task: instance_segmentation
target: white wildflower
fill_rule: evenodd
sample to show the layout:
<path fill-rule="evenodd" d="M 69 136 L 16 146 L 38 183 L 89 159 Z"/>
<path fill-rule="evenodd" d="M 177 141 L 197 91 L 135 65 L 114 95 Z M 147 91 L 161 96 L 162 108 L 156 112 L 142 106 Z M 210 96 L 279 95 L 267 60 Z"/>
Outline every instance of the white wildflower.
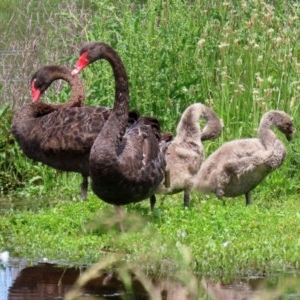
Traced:
<path fill-rule="evenodd" d="M 198 41 L 198 46 L 201 51 L 204 47 L 205 39 L 204 40 L 203 38 Z"/>
<path fill-rule="evenodd" d="M 218 46 L 219 49 L 221 50 L 221 49 L 229 47 L 229 43 L 221 42 Z"/>

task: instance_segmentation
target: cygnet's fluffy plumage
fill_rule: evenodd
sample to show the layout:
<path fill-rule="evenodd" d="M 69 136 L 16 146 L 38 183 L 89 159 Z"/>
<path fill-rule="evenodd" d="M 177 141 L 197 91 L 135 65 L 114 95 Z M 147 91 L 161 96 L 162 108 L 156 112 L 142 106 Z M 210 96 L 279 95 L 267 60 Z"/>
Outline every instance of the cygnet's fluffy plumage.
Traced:
<path fill-rule="evenodd" d="M 227 197 L 235 197 L 244 194 L 246 198 L 246 204 L 251 204 L 251 198 L 250 192 L 271 172 L 280 166 L 284 161 L 286 154 L 286 149 L 283 143 L 280 141 L 272 130 L 275 127 L 285 134 L 286 138 L 290 141 L 295 130 L 291 117 L 283 111 L 271 110 L 263 115 L 260 123 L 258 138 L 253 138 L 234 140 L 226 143 L 208 157 L 204 162 L 194 180 L 194 188 L 199 191 L 206 194 L 211 193 L 215 193 L 218 198 Z"/>
<path fill-rule="evenodd" d="M 185 110 L 177 127 L 176 136 L 168 147 L 166 155 L 167 166 L 166 168 L 167 178 L 159 186 L 155 193 L 162 194 L 172 194 L 184 191 L 184 205 L 189 207 L 190 197 L 190 193 L 192 186 L 192 179 L 197 173 L 200 167 L 204 157 L 204 149 L 202 143 L 205 140 L 217 138 L 221 133 L 223 127 L 222 123 L 213 110 L 200 103 L 196 103 L 191 105 Z M 207 122 L 202 132 L 199 122 L 202 118 Z M 151 198 L 151 207 L 153 208 L 155 202 L 155 198 L 154 194 Z"/>

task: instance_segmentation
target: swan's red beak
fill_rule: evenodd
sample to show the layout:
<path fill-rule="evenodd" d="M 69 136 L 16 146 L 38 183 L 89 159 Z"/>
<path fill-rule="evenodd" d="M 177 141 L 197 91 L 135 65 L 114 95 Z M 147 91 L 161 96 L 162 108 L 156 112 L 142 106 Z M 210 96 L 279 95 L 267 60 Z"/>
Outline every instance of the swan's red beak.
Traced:
<path fill-rule="evenodd" d="M 78 74 L 80 72 L 89 64 L 89 59 L 88 61 L 87 56 L 89 52 L 84 52 L 79 58 L 76 64 L 75 68 L 71 73 L 73 76 Z"/>
<path fill-rule="evenodd" d="M 31 88 L 32 102 L 35 102 L 39 100 L 41 93 L 41 91 L 35 87 L 34 80 L 31 84 Z"/>

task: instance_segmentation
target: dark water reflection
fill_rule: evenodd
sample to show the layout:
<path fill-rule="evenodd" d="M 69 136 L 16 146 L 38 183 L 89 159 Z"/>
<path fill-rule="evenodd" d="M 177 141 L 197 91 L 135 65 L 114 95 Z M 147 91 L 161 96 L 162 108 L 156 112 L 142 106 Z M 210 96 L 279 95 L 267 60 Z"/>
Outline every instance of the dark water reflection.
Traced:
<path fill-rule="evenodd" d="M 20 261 L 17 263 L 4 263 L 0 264 L 0 300 L 8 300 L 32 299 L 33 300 L 64 299 L 66 292 L 70 290 L 76 280 L 85 269 L 85 267 L 59 267 L 53 264 L 47 263 L 41 263 L 31 266 L 27 266 L 25 261 Z M 229 284 L 224 284 L 219 281 L 214 281 L 203 278 L 199 280 L 198 299 L 229 300 L 272 299 L 300 299 L 300 282 L 299 277 L 290 275 L 288 276 L 277 276 L 266 278 L 251 278 L 235 280 Z M 150 299 L 145 290 L 138 280 L 133 280 L 133 286 L 132 293 L 126 293 L 123 285 L 116 275 L 111 273 L 107 273 L 96 279 L 89 282 L 85 289 L 83 299 L 125 299 L 125 294 L 127 299 Z M 158 299 L 175 300 L 184 300 L 191 299 L 184 287 L 174 283 L 161 280 L 162 281 L 155 283 L 160 295 Z"/>
<path fill-rule="evenodd" d="M 65 294 L 69 290 L 86 267 L 59 267 L 53 264 L 47 263 L 42 263 L 32 266 L 25 266 L 21 262 L 19 265 L 13 264 L 2 264 L 2 268 L 0 265 L 0 299 L 4 300 L 8 299 L 11 300 L 30 299 L 34 300 L 53 299 L 63 299 Z M 86 285 L 84 293 L 85 295 L 84 299 L 123 299 L 121 295 L 124 295 L 124 288 L 121 281 L 117 279 L 118 278 L 112 274 L 108 273 L 94 280 L 92 280 Z M 137 281 L 133 287 L 135 292 L 139 295 L 137 299 L 147 299 L 146 294 L 141 285 Z"/>

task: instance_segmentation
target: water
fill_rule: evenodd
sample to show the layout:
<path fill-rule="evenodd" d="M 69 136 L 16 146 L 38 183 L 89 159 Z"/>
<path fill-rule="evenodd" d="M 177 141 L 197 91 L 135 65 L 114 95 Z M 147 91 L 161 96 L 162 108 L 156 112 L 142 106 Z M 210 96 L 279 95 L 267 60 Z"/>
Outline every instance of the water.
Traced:
<path fill-rule="evenodd" d="M 24 261 L 20 261 L 19 263 L 15 262 L 11 263 L 3 263 L 0 266 L 0 300 L 15 300 L 28 299 L 32 300 L 55 299 L 64 299 L 65 294 L 69 291 L 79 276 L 86 268 L 86 266 L 63 267 L 50 263 L 38 263 L 28 267 Z M 89 282 L 86 286 L 84 291 L 85 299 L 121 299 L 125 292 L 121 281 L 113 273 L 106 273 L 100 277 Z M 143 297 L 138 299 L 144 299 L 144 291 L 140 285 L 134 285 L 135 293 Z"/>
<path fill-rule="evenodd" d="M 19 300 L 23 299 L 38 300 L 63 299 L 65 295 L 72 287 L 78 277 L 86 268 L 86 266 L 67 266 L 63 267 L 52 263 L 42 262 L 28 266 L 25 260 L 11 261 L 9 262 L 3 262 L 0 266 L 0 300 Z M 259 278 L 257 277 L 233 280 L 231 283 L 225 284 L 220 281 L 215 281 L 204 278 L 199 279 L 199 287 L 197 299 L 227 300 L 276 299 L 300 299 L 300 280 L 299 276 L 291 275 L 276 275 L 265 278 Z M 124 299 L 125 294 L 128 299 L 150 299 L 142 284 L 137 280 L 133 280 L 133 288 L 131 293 L 127 293 L 121 281 L 116 274 L 110 273 L 106 273 L 100 277 L 89 282 L 84 291 L 82 299 L 92 300 L 99 299 L 109 299 L 111 300 Z M 188 296 L 188 291 L 182 286 L 162 279 L 155 284 L 158 299 L 175 300 L 180 300 L 195 299 Z"/>

